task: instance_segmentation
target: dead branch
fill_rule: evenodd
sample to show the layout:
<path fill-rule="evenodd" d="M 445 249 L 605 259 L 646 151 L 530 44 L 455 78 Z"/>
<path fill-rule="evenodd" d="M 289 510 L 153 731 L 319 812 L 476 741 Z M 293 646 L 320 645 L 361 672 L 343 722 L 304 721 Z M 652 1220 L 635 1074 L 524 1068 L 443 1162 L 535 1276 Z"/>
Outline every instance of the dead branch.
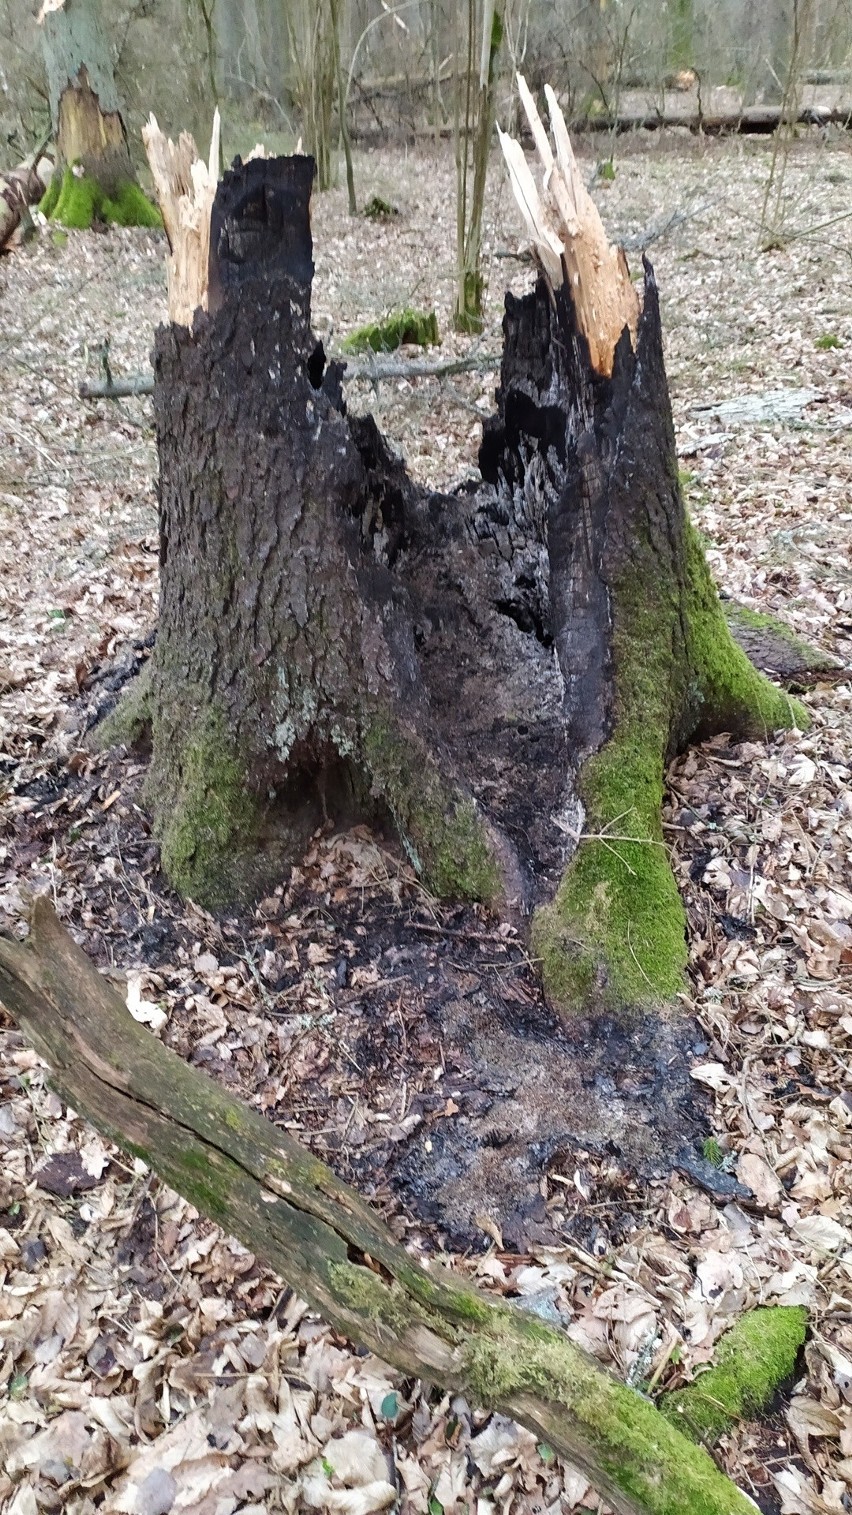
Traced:
<path fill-rule="evenodd" d="M 344 382 L 363 380 L 373 383 L 395 379 L 441 379 L 466 372 L 487 372 L 497 369 L 500 364 L 499 354 L 481 353 L 442 361 L 398 358 L 378 354 L 362 360 L 347 360 L 343 376 Z M 154 374 L 138 374 L 115 379 L 83 382 L 78 389 L 82 399 L 115 399 L 152 394 L 154 389 Z"/>
<path fill-rule="evenodd" d="M 37 147 L 15 168 L 0 175 L 0 253 L 7 248 L 15 232 L 27 216 L 28 208 L 44 195 L 54 167 L 52 160 L 44 155 L 50 136 L 48 132 Z"/>
<path fill-rule="evenodd" d="M 707 1515 L 753 1515 L 753 1506 L 721 1473 L 704 1450 L 689 1443 L 645 1398 L 609 1375 L 561 1332 L 500 1300 L 479 1292 L 432 1262 L 415 1259 L 396 1242 L 364 1200 L 296 1142 L 181 1059 L 133 1020 L 115 989 L 97 971 L 63 928 L 45 897 L 35 900 L 27 943 L 0 934 L 0 993 L 4 1004 L 48 1065 L 57 1091 L 109 1138 L 140 1157 L 192 1204 L 238 1238 L 341 1331 L 409 1375 L 424 1378 L 514 1417 L 586 1472 L 618 1515 L 665 1515 L 699 1508 Z"/>

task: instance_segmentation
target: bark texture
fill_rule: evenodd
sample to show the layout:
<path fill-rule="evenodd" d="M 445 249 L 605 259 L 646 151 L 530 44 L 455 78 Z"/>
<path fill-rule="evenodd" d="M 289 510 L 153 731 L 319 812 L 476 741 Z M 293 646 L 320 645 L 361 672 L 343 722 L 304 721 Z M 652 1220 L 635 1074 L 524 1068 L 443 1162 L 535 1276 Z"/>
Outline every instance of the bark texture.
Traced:
<path fill-rule="evenodd" d="M 161 619 L 152 672 L 153 758 L 149 791 L 168 873 L 179 890 L 212 907 L 247 898 L 278 878 L 318 820 L 380 814 L 393 824 L 428 886 L 439 894 L 484 899 L 517 920 L 533 919 L 533 941 L 553 1000 L 619 1006 L 669 998 L 681 987 L 686 955 L 683 914 L 662 841 L 659 815 L 665 759 L 691 737 L 723 729 L 759 734 L 802 717 L 733 644 L 679 490 L 655 282 L 646 266 L 643 309 L 634 341 L 625 328 L 607 375 L 595 370 L 566 283 L 554 293 L 543 277 L 524 299 L 507 298 L 499 407 L 483 438 L 480 487 L 441 497 L 414 486 L 370 419 L 347 416 L 337 366 L 328 366 L 309 325 L 312 254 L 308 208 L 313 162 L 297 158 L 238 163 L 220 185 L 212 217 L 209 309 L 192 326 L 160 329 L 155 352 L 155 401 L 161 473 Z"/>
<path fill-rule="evenodd" d="M 131 161 L 114 78 L 112 61 L 99 0 L 65 0 L 64 4 L 42 16 L 43 48 L 48 80 L 52 122 L 57 144 L 57 170 L 42 204 L 43 213 L 70 226 L 85 229 L 94 219 L 126 225 L 160 225 L 158 213 L 139 188 Z"/>
<path fill-rule="evenodd" d="M 396 1243 L 367 1204 L 300 1145 L 176 1056 L 133 1020 L 115 990 L 94 970 L 43 898 L 35 902 L 30 938 L 26 946 L 0 934 L 0 997 L 50 1067 L 58 1092 L 107 1136 L 150 1165 L 197 1208 L 238 1238 L 339 1329 L 408 1375 L 422 1377 L 519 1420 L 585 1471 L 617 1515 L 747 1515 L 754 1507 L 722 1474 L 702 1447 L 693 1445 L 639 1393 L 614 1379 L 562 1333 L 519 1309 L 477 1291 L 433 1263 L 421 1263 Z"/>

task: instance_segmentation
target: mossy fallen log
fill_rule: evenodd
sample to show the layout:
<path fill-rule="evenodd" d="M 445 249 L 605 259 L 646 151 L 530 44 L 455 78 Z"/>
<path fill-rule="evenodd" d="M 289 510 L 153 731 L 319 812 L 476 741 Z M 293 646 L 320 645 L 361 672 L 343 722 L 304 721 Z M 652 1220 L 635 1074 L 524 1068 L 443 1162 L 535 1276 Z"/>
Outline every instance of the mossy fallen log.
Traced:
<path fill-rule="evenodd" d="M 683 1389 L 664 1395 L 660 1402 L 661 1412 L 694 1440 L 713 1445 L 735 1422 L 754 1417 L 764 1411 L 774 1395 L 794 1374 L 798 1355 L 804 1343 L 807 1326 L 807 1310 L 800 1306 L 758 1307 L 748 1312 L 721 1338 L 713 1365 Z"/>
<path fill-rule="evenodd" d="M 396 1243 L 364 1200 L 296 1142 L 175 1055 L 132 1019 L 114 988 L 96 970 L 62 927 L 47 899 L 36 900 L 26 944 L 0 934 L 0 998 L 50 1068 L 56 1090 L 108 1137 L 145 1162 L 201 1211 L 239 1239 L 340 1330 L 407 1374 L 421 1377 L 515 1418 L 583 1470 L 618 1515 L 753 1515 L 753 1504 L 723 1475 L 704 1448 L 689 1441 L 648 1400 L 611 1376 L 558 1330 L 471 1287 L 434 1263 L 418 1261 Z"/>

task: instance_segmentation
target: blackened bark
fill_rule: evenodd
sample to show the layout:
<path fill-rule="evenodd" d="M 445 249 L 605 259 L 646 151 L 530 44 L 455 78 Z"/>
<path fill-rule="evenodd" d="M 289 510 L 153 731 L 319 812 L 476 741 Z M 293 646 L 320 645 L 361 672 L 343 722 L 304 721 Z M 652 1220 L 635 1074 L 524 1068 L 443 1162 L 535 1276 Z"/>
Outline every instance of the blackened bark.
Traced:
<path fill-rule="evenodd" d="M 338 378 L 310 331 L 311 245 L 307 211 L 310 159 L 249 162 L 226 176 L 217 199 L 211 253 L 211 312 L 190 331 L 172 326 L 157 334 L 155 399 L 161 467 L 161 612 L 153 674 L 154 758 L 151 792 L 161 822 L 166 860 L 182 883 L 209 900 L 257 890 L 292 857 L 327 807 L 388 812 L 428 878 L 444 890 L 489 894 L 519 911 L 559 876 L 565 841 L 552 816 L 571 799 L 561 680 L 542 610 L 547 568 L 541 520 L 506 510 L 492 491 L 441 498 L 415 488 L 370 421 L 346 416 Z M 237 763 L 257 804 L 233 817 L 250 831 L 248 850 L 221 834 L 194 839 L 198 757 L 210 781 L 207 801 L 216 810 Z M 226 773 L 215 773 L 211 745 L 225 757 Z"/>
<path fill-rule="evenodd" d="M 682 983 L 685 923 L 658 830 L 664 759 L 695 732 L 782 724 L 789 711 L 732 645 L 681 499 L 654 278 L 646 265 L 643 310 L 634 344 L 624 331 L 608 378 L 595 371 L 565 283 L 554 293 L 542 277 L 524 299 L 508 298 L 498 413 L 486 427 L 481 453 L 482 486 L 444 496 L 415 487 L 370 420 L 347 416 L 339 379 L 310 330 L 312 254 L 308 208 L 313 162 L 295 158 L 237 163 L 217 192 L 211 241 L 210 312 L 157 336 L 155 402 L 161 470 L 161 620 L 152 673 L 153 759 L 149 789 L 168 871 L 178 887 L 208 905 L 251 896 L 279 877 L 320 818 L 385 815 L 435 892 L 485 899 L 519 920 L 536 911 L 545 980 L 557 1001 L 666 998 Z M 632 852 L 626 859 L 607 841 L 578 846 L 583 829 L 602 836 L 625 832 Z M 565 975 L 558 965 L 574 956 L 582 971 Z"/>

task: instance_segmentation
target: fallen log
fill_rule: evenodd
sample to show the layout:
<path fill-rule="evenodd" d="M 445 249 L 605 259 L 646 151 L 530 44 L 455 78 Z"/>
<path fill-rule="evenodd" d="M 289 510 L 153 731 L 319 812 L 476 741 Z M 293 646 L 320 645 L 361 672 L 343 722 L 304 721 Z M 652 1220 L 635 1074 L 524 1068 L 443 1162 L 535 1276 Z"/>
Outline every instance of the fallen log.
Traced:
<path fill-rule="evenodd" d="M 576 135 L 603 133 L 624 134 L 630 132 L 680 129 L 708 135 L 745 134 L 765 135 L 773 133 L 783 121 L 789 124 L 819 126 L 835 125 L 846 128 L 852 125 L 852 96 L 837 106 L 805 105 L 793 118 L 779 105 L 744 106 L 731 109 L 703 111 L 692 105 L 664 109 L 650 108 L 620 111 L 615 116 L 609 113 L 583 114 L 571 117 L 566 121 L 570 132 Z M 387 129 L 353 126 L 351 136 L 363 146 L 384 145 L 387 140 Z M 436 127 L 430 125 L 405 132 L 406 139 L 417 140 L 452 136 L 452 125 Z M 529 147 L 529 136 L 524 132 L 525 145 Z"/>
<path fill-rule="evenodd" d="M 720 135 L 728 133 L 745 134 L 772 134 L 781 124 L 849 127 L 852 117 L 852 97 L 837 106 L 804 105 L 794 116 L 782 105 L 758 105 L 703 112 L 697 108 L 651 109 L 619 112 L 615 117 L 608 114 L 588 115 L 571 120 L 569 129 L 575 133 L 606 131 L 622 134 L 631 131 L 682 128 L 694 133 Z"/>
<path fill-rule="evenodd" d="M 347 359 L 342 378 L 344 382 L 363 380 L 375 383 L 392 379 L 443 378 L 466 372 L 487 372 L 500 367 L 500 355 L 484 353 L 437 361 L 374 356 L 358 361 Z M 86 399 L 102 398 L 111 399 L 150 395 L 154 390 L 154 374 L 140 374 L 122 378 L 83 382 L 78 389 L 80 397 Z"/>
<path fill-rule="evenodd" d="M 517 1419 L 584 1472 L 619 1515 L 753 1515 L 754 1505 L 729 1482 L 703 1448 L 692 1444 L 639 1393 L 616 1380 L 558 1330 L 459 1279 L 430 1260 L 418 1261 L 396 1243 L 369 1204 L 295 1141 L 182 1060 L 133 1020 L 115 989 L 99 974 L 60 923 L 46 897 L 34 902 L 29 936 L 25 944 L 0 933 L 0 999 L 52 1071 L 53 1087 L 103 1134 L 146 1163 L 199 1210 L 236 1237 L 341 1331 L 408 1375 L 421 1377 Z"/>
<path fill-rule="evenodd" d="M 53 162 L 44 155 L 48 138 L 45 138 L 31 154 L 17 167 L 0 175 L 0 252 L 7 249 L 14 234 L 26 216 L 30 205 L 41 199 L 48 186 L 53 169 Z"/>
<path fill-rule="evenodd" d="M 131 397 L 152 395 L 154 386 L 153 374 L 147 373 L 128 376 L 123 378 L 111 378 L 95 381 L 85 381 L 80 384 L 78 392 L 80 397 L 84 399 L 104 398 L 114 400 Z"/>

